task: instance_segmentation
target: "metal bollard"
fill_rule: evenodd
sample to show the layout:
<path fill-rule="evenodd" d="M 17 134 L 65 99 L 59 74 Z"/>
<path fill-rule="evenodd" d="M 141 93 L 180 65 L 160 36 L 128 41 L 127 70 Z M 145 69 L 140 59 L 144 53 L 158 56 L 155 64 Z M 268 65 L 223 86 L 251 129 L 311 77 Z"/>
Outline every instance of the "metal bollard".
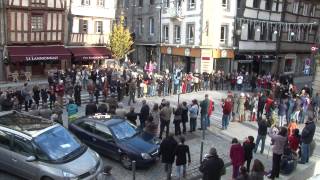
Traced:
<path fill-rule="evenodd" d="M 136 178 L 135 175 L 136 177 L 136 161 L 132 161 L 132 171 L 133 175 L 132 173 L 133 177 L 133 180 L 137 179 Z"/>

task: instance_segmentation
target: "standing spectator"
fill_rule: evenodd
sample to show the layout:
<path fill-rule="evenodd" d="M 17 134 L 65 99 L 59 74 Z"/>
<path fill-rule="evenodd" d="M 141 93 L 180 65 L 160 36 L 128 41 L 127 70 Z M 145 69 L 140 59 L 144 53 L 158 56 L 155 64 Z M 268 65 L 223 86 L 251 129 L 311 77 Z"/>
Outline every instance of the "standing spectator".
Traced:
<path fill-rule="evenodd" d="M 95 90 L 95 86 L 92 80 L 90 80 L 87 86 L 87 90 L 89 95 L 89 98 L 90 102 L 94 102 L 93 101 Z"/>
<path fill-rule="evenodd" d="M 140 125 L 141 129 L 144 129 L 145 125 L 145 121 L 148 119 L 149 115 L 150 109 L 147 103 L 146 104 L 146 100 L 142 100 L 142 106 L 140 112 L 139 118 L 140 122 Z"/>
<path fill-rule="evenodd" d="M 287 106 L 286 105 L 284 101 L 285 100 L 280 100 L 280 103 L 278 107 L 278 113 L 279 123 L 279 127 L 280 127 L 284 126 L 286 119 Z"/>
<path fill-rule="evenodd" d="M 137 125 L 136 121 L 137 119 L 138 114 L 133 111 L 135 110 L 134 107 L 130 107 L 130 111 L 126 114 L 126 117 L 130 122 L 131 123 L 135 125 Z"/>
<path fill-rule="evenodd" d="M 69 104 L 67 105 L 68 121 L 66 124 L 64 122 L 63 124 L 65 128 L 68 128 L 68 124 L 75 120 L 76 120 L 78 111 L 78 107 L 77 106 L 71 98 L 69 101 Z"/>
<path fill-rule="evenodd" d="M 135 99 L 136 87 L 136 83 L 134 79 L 130 79 L 132 80 L 129 80 L 129 99 L 128 104 L 130 107 L 131 101 L 134 103 L 135 103 Z"/>
<path fill-rule="evenodd" d="M 241 73 L 239 73 L 239 75 L 237 77 L 237 82 L 236 80 L 237 84 L 238 91 L 241 91 L 242 90 L 243 82 L 243 77 Z"/>
<path fill-rule="evenodd" d="M 158 128 L 156 124 L 155 124 L 152 116 L 149 116 L 146 122 L 146 125 L 144 129 L 145 132 L 153 136 L 154 137 L 156 137 L 157 133 L 157 128 Z"/>
<path fill-rule="evenodd" d="M 180 124 L 182 120 L 182 107 L 180 103 L 175 111 L 174 109 L 173 115 L 174 113 L 174 119 L 173 121 L 175 129 L 175 135 L 178 136 L 176 135 L 181 135 L 181 131 Z"/>
<path fill-rule="evenodd" d="M 28 108 L 30 108 L 32 104 L 32 98 L 29 90 L 28 85 L 29 84 L 25 83 L 23 89 L 22 87 L 21 93 L 24 99 L 25 105 L 25 111 L 28 112 Z"/>
<path fill-rule="evenodd" d="M 151 114 L 149 115 L 153 117 L 153 122 L 156 124 L 157 128 L 157 132 L 158 134 L 158 129 L 160 121 L 160 112 L 159 108 L 158 103 L 155 103 L 150 113 Z"/>
<path fill-rule="evenodd" d="M 107 100 L 107 98 L 109 94 L 109 84 L 107 78 L 104 78 L 103 87 L 102 94 L 103 92 L 104 102 L 108 101 Z"/>
<path fill-rule="evenodd" d="M 281 127 L 281 128 L 278 134 L 274 134 L 273 132 L 273 128 L 270 128 L 269 135 L 271 138 L 273 143 L 273 147 L 272 149 L 273 153 L 272 168 L 271 173 L 268 177 L 271 179 L 277 178 L 279 177 L 280 169 L 281 158 L 284 151 L 284 146 L 286 145 L 287 141 L 287 130 L 285 127 Z"/>
<path fill-rule="evenodd" d="M 310 150 L 310 145 L 313 140 L 314 135 L 315 133 L 316 127 L 314 122 L 312 118 L 313 117 L 308 117 L 308 119 L 306 123 L 305 122 L 305 126 L 302 131 L 301 138 L 301 143 L 302 141 L 301 148 L 301 161 L 298 163 L 304 164 L 309 162 Z"/>
<path fill-rule="evenodd" d="M 160 131 L 159 138 L 162 139 L 162 134 L 164 130 L 165 127 L 166 129 L 166 136 L 168 136 L 169 132 L 169 128 L 171 117 L 172 112 L 172 108 L 170 108 L 170 103 L 168 102 L 166 102 L 166 107 L 165 105 L 162 109 L 161 107 L 160 116 Z"/>
<path fill-rule="evenodd" d="M 255 159 L 253 163 L 252 169 L 250 175 L 250 180 L 264 180 L 264 176 L 265 172 L 264 166 L 260 160 L 256 159 Z"/>
<path fill-rule="evenodd" d="M 52 109 L 54 104 L 55 104 L 56 100 L 55 87 L 54 86 L 50 86 L 49 89 L 48 93 L 49 91 L 49 99 L 50 105 L 50 109 Z"/>
<path fill-rule="evenodd" d="M 261 139 L 262 141 L 261 146 L 260 153 L 263 154 L 265 143 L 265 141 L 267 133 L 268 125 L 266 120 L 264 119 L 260 119 L 262 120 L 258 121 L 258 133 L 256 141 L 255 148 L 254 152 L 256 153 L 257 152 L 260 141 Z"/>
<path fill-rule="evenodd" d="M 259 98 L 258 103 L 258 107 L 257 118 L 261 118 L 262 116 L 265 105 L 267 98 L 264 92 L 261 92 Z"/>
<path fill-rule="evenodd" d="M 187 104 L 188 103 L 184 102 L 182 104 L 182 119 L 181 123 L 182 121 L 183 134 L 187 133 L 186 132 L 186 123 L 187 123 L 189 118 L 188 117 L 188 109 Z"/>
<path fill-rule="evenodd" d="M 208 113 L 209 105 L 210 101 L 207 93 L 205 96 L 205 100 L 204 100 L 200 103 L 201 111 L 200 110 L 201 114 L 201 128 L 199 129 L 203 130 L 201 129 L 205 129 L 207 128 L 207 124 L 206 124 L 209 118 Z"/>
<path fill-rule="evenodd" d="M 82 88 L 83 86 L 85 90 L 86 89 L 88 84 L 89 77 L 89 73 L 87 69 L 88 68 L 84 68 L 84 70 L 83 68 L 81 72 L 82 76 L 81 75 L 82 79 Z"/>
<path fill-rule="evenodd" d="M 294 98 L 293 99 L 291 93 L 288 98 L 287 105 L 287 113 L 286 115 L 287 123 L 289 126 L 291 119 L 292 121 L 292 115 L 294 111 L 294 107 L 295 103 Z"/>
<path fill-rule="evenodd" d="M 81 106 L 81 92 L 82 88 L 79 82 L 76 82 L 76 85 L 74 87 L 74 93 L 75 103 L 79 106 Z"/>
<path fill-rule="evenodd" d="M 297 121 L 294 119 L 292 119 L 288 126 L 288 136 L 289 136 L 293 135 L 295 129 L 298 129 Z"/>
<path fill-rule="evenodd" d="M 319 93 L 315 93 L 317 94 L 312 98 L 312 100 L 313 111 L 315 115 L 315 120 L 318 121 L 319 113 L 320 99 Z"/>
<path fill-rule="evenodd" d="M 177 176 L 179 180 L 181 180 L 186 177 L 186 173 L 187 155 L 188 157 L 188 165 L 190 165 L 191 161 L 190 151 L 189 150 L 189 146 L 184 144 L 185 140 L 185 138 L 183 137 L 181 137 L 179 138 L 180 142 L 176 148 L 175 151 L 176 160 L 177 172 Z"/>
<path fill-rule="evenodd" d="M 231 111 L 232 111 L 232 102 L 230 98 L 227 98 L 223 101 L 222 106 L 223 111 L 222 122 L 222 127 L 223 131 L 225 129 L 227 129 L 229 123 Z"/>
<path fill-rule="evenodd" d="M 222 159 L 218 156 L 216 149 L 212 147 L 209 152 L 209 154 L 202 162 L 199 169 L 202 173 L 203 175 L 203 180 L 220 180 L 222 175 L 226 174 L 225 173 L 224 163 Z"/>
<path fill-rule="evenodd" d="M 55 92 L 56 92 L 59 104 L 63 105 L 64 104 L 63 100 L 65 88 L 62 80 L 60 80 L 59 83 L 55 88 Z"/>
<path fill-rule="evenodd" d="M 161 142 L 160 147 L 160 154 L 162 159 L 162 163 L 164 163 L 167 180 L 171 180 L 172 166 L 173 163 L 175 158 L 175 151 L 178 143 L 177 142 L 174 138 L 172 133 L 169 133 L 166 138 Z"/>
<path fill-rule="evenodd" d="M 97 112 L 97 107 L 95 103 L 91 102 L 90 102 L 86 105 L 85 110 L 85 114 L 86 116 L 95 115 Z"/>
<path fill-rule="evenodd" d="M 197 119 L 199 110 L 199 106 L 197 102 L 198 101 L 194 99 L 193 101 L 192 99 L 192 103 L 189 107 L 190 117 L 190 132 L 194 132 L 196 129 L 197 123 Z"/>
<path fill-rule="evenodd" d="M 248 136 L 248 137 L 244 143 L 243 142 L 244 155 L 244 159 L 246 162 L 246 168 L 248 172 L 250 171 L 250 167 L 251 161 L 253 157 L 253 151 L 255 148 L 254 137 L 252 136 Z"/>
<path fill-rule="evenodd" d="M 99 103 L 100 89 L 100 84 L 96 84 L 95 87 L 94 95 L 95 97 L 95 101 L 97 105 Z"/>
<path fill-rule="evenodd" d="M 44 86 L 43 85 L 40 91 L 41 96 L 42 104 L 47 104 L 48 100 L 48 91 L 46 87 Z"/>
<path fill-rule="evenodd" d="M 37 106 L 37 108 L 39 108 L 40 98 L 40 89 L 38 85 L 36 85 L 38 84 L 34 85 L 32 91 L 33 89 L 33 99 L 35 103 Z"/>
<path fill-rule="evenodd" d="M 290 144 L 288 144 L 291 151 L 294 152 L 295 155 L 297 155 L 297 151 L 299 147 L 300 142 L 300 138 L 301 138 L 299 134 L 299 129 L 296 129 L 294 130 L 292 135 L 288 136 L 288 143 Z"/>
<path fill-rule="evenodd" d="M 244 93 L 241 93 L 239 98 L 238 101 L 238 108 L 239 118 L 239 122 L 241 122 L 245 121 L 245 116 L 246 118 L 245 113 L 245 106 L 246 98 Z"/>
<path fill-rule="evenodd" d="M 239 174 L 239 170 L 240 166 L 242 166 L 244 162 L 244 150 L 243 148 L 236 138 L 233 138 L 232 140 L 232 144 L 230 150 L 230 155 L 231 163 L 233 167 L 233 174 L 232 176 L 234 179 L 237 178 Z"/>

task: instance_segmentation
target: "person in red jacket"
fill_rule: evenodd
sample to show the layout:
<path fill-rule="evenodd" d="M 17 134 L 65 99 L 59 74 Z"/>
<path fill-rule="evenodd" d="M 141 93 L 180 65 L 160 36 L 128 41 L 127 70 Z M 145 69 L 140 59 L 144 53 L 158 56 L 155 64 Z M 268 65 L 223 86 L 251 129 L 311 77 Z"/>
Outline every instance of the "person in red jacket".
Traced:
<path fill-rule="evenodd" d="M 294 129 L 293 132 L 293 134 L 288 137 L 289 147 L 291 151 L 295 153 L 295 155 L 297 155 L 297 151 L 299 147 L 300 141 L 299 129 Z"/>
<path fill-rule="evenodd" d="M 232 144 L 230 150 L 230 155 L 231 163 L 233 167 L 233 172 L 232 176 L 234 180 L 235 179 L 238 177 L 239 173 L 239 169 L 244 163 L 244 150 L 243 148 L 236 138 L 233 138 L 232 140 Z"/>
<path fill-rule="evenodd" d="M 274 101 L 272 95 L 271 95 L 267 98 L 266 102 L 265 107 L 266 116 L 268 120 L 270 118 L 272 114 L 271 109 L 271 107 Z"/>
<path fill-rule="evenodd" d="M 227 98 L 226 99 L 222 101 L 222 107 L 223 111 L 222 122 L 222 127 L 223 131 L 225 128 L 226 130 L 229 124 L 230 116 L 230 115 L 232 111 L 233 103 L 232 105 L 232 101 L 229 97 Z"/>

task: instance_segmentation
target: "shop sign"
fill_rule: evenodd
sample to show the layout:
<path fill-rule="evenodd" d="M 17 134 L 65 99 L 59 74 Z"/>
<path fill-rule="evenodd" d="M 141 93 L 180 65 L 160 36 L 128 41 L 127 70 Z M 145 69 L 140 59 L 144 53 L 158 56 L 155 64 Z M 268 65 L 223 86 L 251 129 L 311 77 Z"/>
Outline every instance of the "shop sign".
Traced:
<path fill-rule="evenodd" d="M 83 56 L 82 59 L 85 60 L 100 60 L 107 59 L 110 57 L 108 56 Z"/>
<path fill-rule="evenodd" d="M 190 56 L 190 48 L 185 48 L 185 53 L 184 51 L 185 55 L 186 56 Z"/>
<path fill-rule="evenodd" d="M 172 48 L 171 47 L 167 47 L 167 54 L 172 54 Z"/>
<path fill-rule="evenodd" d="M 227 58 L 228 56 L 228 51 L 226 50 L 222 50 L 221 53 L 221 58 Z"/>
<path fill-rule="evenodd" d="M 53 60 L 57 60 L 60 58 L 57 56 L 35 56 L 37 57 L 31 56 L 27 56 L 25 57 L 26 61 L 38 61 Z"/>
<path fill-rule="evenodd" d="M 213 66 L 213 62 L 211 57 L 202 57 L 201 60 L 201 73 L 205 72 L 210 73 L 212 72 Z"/>

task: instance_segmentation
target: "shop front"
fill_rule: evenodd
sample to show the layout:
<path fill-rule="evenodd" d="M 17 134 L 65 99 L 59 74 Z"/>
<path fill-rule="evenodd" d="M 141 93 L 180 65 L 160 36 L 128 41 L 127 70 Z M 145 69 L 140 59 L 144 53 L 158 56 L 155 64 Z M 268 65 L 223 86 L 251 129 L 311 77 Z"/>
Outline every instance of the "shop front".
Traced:
<path fill-rule="evenodd" d="M 14 76 L 18 75 L 18 78 L 31 75 L 33 77 L 42 77 L 43 75 L 47 75 L 48 71 L 55 68 L 60 69 L 65 69 L 67 63 L 71 58 L 70 52 L 65 49 L 64 46 L 11 46 L 7 47 L 8 55 L 8 61 L 6 66 L 6 70 L 7 80 L 13 74 Z"/>
<path fill-rule="evenodd" d="M 214 48 L 212 57 L 214 58 L 213 69 L 216 71 L 223 71 L 226 73 L 231 73 L 234 69 L 234 67 L 232 65 L 232 61 L 234 58 L 234 51 L 231 49 L 215 49 Z"/>
<path fill-rule="evenodd" d="M 72 61 L 71 61 L 73 65 L 79 65 L 79 66 L 83 65 L 95 67 L 97 66 L 106 65 L 108 59 L 111 59 L 112 57 L 111 51 L 105 47 L 70 47 L 67 49 L 71 52 L 72 56 Z"/>
<path fill-rule="evenodd" d="M 177 70 L 185 73 L 192 72 L 200 71 L 200 69 L 201 49 L 199 48 L 192 48 L 178 47 L 164 46 L 162 47 L 161 48 L 161 56 L 160 69 L 162 72 L 167 70 L 170 72 L 174 72 Z"/>

